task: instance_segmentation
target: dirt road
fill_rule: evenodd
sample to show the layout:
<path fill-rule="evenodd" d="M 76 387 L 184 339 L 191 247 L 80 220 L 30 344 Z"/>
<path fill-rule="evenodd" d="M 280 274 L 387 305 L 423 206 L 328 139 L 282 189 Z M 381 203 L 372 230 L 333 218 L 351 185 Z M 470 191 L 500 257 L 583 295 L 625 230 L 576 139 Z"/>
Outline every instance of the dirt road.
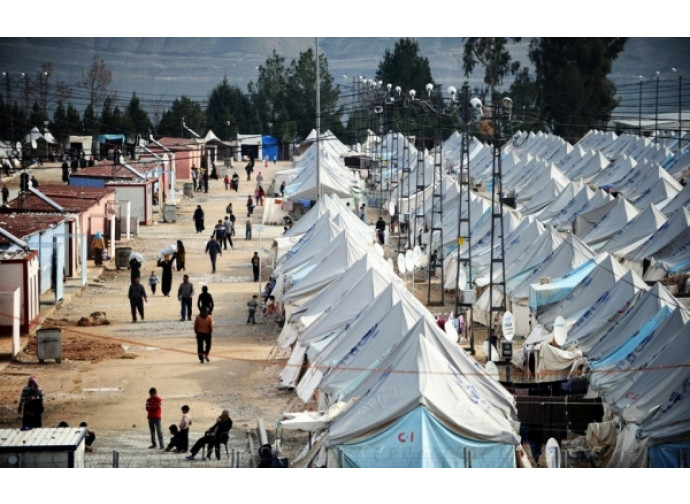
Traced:
<path fill-rule="evenodd" d="M 208 193 L 195 193 L 193 199 L 183 201 L 179 190 L 177 222 L 163 223 L 161 214 L 156 214 L 154 225 L 140 228 L 140 236 L 115 245 L 131 247 L 145 257 L 141 271 L 149 296 L 145 308 L 145 321 L 132 324 L 127 296 L 130 279 L 129 270 L 116 270 L 114 260 L 109 261 L 100 277 L 90 261 L 88 284 L 77 298 L 57 309 L 44 326 L 60 326 L 63 330 L 63 359 L 61 365 L 50 361 L 39 365 L 35 353 L 35 339 L 16 361 L 5 365 L 0 390 L 0 427 L 19 427 L 21 419 L 16 410 L 21 389 L 30 375 L 36 375 L 46 394 L 43 426 L 53 426 L 63 420 L 74 426 L 85 420 L 96 430 L 147 431 L 144 403 L 150 387 L 156 387 L 163 399 L 163 425 L 179 422 L 181 405 L 190 404 L 194 421 L 191 438 L 213 423 L 221 408 L 229 408 L 237 428 L 255 427 L 258 418 L 264 418 L 269 426 L 292 399 L 291 393 L 276 389 L 278 373 L 286 361 L 272 357 L 278 328 L 272 320 L 259 316 L 256 325 L 246 325 L 246 303 L 253 293 L 258 293 L 260 284 L 253 281 L 250 259 L 254 251 L 270 249 L 272 238 L 282 233 L 282 226 L 266 226 L 261 234 L 256 227 L 261 223 L 262 207 L 257 207 L 251 219 L 254 228 L 252 240 L 245 240 L 246 197 L 253 193 L 254 181 L 247 183 L 242 164 L 236 167 L 241 179 L 239 192 L 225 190 L 222 180 L 210 181 Z M 160 249 L 179 240 L 183 240 L 187 255 L 185 273 L 189 275 L 197 295 L 205 283 L 215 300 L 215 328 L 209 364 L 199 365 L 192 322 L 180 322 L 180 304 L 175 295 L 183 273 L 174 271 L 172 296 L 151 295 L 146 279 L 153 269 L 161 276 L 156 260 Z M 224 250 L 218 261 L 217 273 L 212 273 L 209 257 L 203 253 L 213 224 L 224 217 L 226 205 L 231 202 L 238 217 L 233 249 Z M 32 170 L 41 183 L 60 183 L 60 169 L 56 164 Z M 83 327 L 76 326 L 79 319 L 97 311 L 106 312 L 110 325 Z M 195 233 L 192 212 L 200 204 L 206 215 L 206 233 Z M 289 162 L 266 166 L 257 164 L 254 175 L 262 170 L 265 181 L 270 182 L 275 171 L 289 167 Z M 15 194 L 19 182 L 16 178 L 4 180 Z"/>

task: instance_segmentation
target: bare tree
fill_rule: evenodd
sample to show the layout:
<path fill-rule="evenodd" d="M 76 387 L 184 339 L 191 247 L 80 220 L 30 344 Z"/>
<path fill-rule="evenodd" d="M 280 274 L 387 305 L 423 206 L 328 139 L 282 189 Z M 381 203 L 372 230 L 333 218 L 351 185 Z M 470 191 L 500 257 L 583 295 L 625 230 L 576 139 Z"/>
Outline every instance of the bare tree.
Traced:
<path fill-rule="evenodd" d="M 77 83 L 80 87 L 85 88 L 89 94 L 89 101 L 93 111 L 100 107 L 108 94 L 107 86 L 112 82 L 112 72 L 107 67 L 104 60 L 94 54 L 92 67 L 84 70 L 81 81 Z"/>

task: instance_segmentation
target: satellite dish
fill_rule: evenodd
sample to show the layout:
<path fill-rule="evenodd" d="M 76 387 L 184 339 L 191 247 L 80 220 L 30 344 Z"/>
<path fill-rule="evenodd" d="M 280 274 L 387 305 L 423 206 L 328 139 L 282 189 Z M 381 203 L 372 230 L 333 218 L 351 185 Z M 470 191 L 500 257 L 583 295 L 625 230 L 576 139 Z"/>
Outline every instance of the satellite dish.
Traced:
<path fill-rule="evenodd" d="M 498 361 L 499 359 L 498 351 L 495 346 L 491 345 L 491 361 Z M 489 357 L 489 343 L 488 341 L 484 341 L 483 345 L 483 349 L 484 353 L 487 358 Z"/>
<path fill-rule="evenodd" d="M 406 272 L 406 265 L 405 254 L 399 252 L 397 260 L 398 268 L 400 274 L 405 274 Z"/>
<path fill-rule="evenodd" d="M 374 247 L 376 251 L 380 257 L 383 257 L 385 253 L 383 248 L 379 243 L 376 243 L 375 242 Z"/>
<path fill-rule="evenodd" d="M 412 250 L 407 250 L 405 254 L 405 260 L 406 270 L 409 272 L 413 272 L 415 267 L 415 263 L 414 256 Z"/>
<path fill-rule="evenodd" d="M 560 315 L 555 318 L 553 328 L 553 339 L 556 344 L 560 347 L 564 344 L 567 338 L 567 331 L 565 319 Z"/>
<path fill-rule="evenodd" d="M 421 247 L 417 245 L 418 246 L 415 246 L 413 250 L 414 264 L 417 268 L 421 267 L 423 258 L 422 255 Z"/>
<path fill-rule="evenodd" d="M 502 323 L 502 333 L 505 339 L 509 341 L 512 341 L 515 334 L 515 320 L 514 316 L 511 311 L 506 311 L 503 316 Z"/>
<path fill-rule="evenodd" d="M 499 381 L 499 372 L 496 364 L 495 363 L 490 361 L 485 364 L 485 369 L 489 375 L 497 381 Z"/>
<path fill-rule="evenodd" d="M 389 214 L 392 216 L 394 216 L 396 211 L 396 207 L 395 202 L 391 201 L 389 204 Z"/>
<path fill-rule="evenodd" d="M 453 343 L 457 343 L 459 338 L 458 333 L 452 321 L 452 314 L 447 320 L 444 327 L 445 332 L 449 339 Z"/>
<path fill-rule="evenodd" d="M 458 276 L 458 281 L 459 289 L 462 290 L 466 290 L 467 282 L 467 276 L 464 267 L 460 266 L 459 265 Z"/>
<path fill-rule="evenodd" d="M 558 442 L 554 438 L 550 438 L 546 444 L 545 456 L 546 460 L 546 464 L 548 468 L 560 468 L 560 447 Z"/>

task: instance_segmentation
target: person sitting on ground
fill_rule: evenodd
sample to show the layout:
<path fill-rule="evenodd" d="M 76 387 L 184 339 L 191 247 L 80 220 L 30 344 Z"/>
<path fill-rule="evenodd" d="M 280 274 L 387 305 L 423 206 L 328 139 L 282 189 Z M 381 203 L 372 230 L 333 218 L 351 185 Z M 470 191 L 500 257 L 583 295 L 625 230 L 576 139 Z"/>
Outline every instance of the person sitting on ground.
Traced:
<path fill-rule="evenodd" d="M 166 452 L 169 452 L 173 450 L 177 453 L 183 451 L 183 441 L 178 426 L 175 424 L 171 424 L 169 427 L 169 431 L 171 436 L 170 441 L 168 445 L 165 449 Z"/>
<path fill-rule="evenodd" d="M 87 422 L 81 422 L 79 426 L 81 428 L 86 428 L 85 445 L 85 451 L 89 452 L 93 452 L 93 448 L 92 445 L 95 440 L 96 436 L 94 431 L 88 428 Z"/>
<path fill-rule="evenodd" d="M 215 448 L 216 459 L 220 460 L 220 444 L 228 443 L 229 433 L 232 427 L 232 421 L 230 417 L 228 409 L 224 409 L 214 425 L 204 433 L 206 434 L 196 442 L 190 451 L 190 455 L 184 457 L 188 460 L 195 460 L 196 454 L 201 450 L 204 445 L 208 445 L 208 450 L 204 460 L 210 460 L 210 451 L 211 447 Z"/>

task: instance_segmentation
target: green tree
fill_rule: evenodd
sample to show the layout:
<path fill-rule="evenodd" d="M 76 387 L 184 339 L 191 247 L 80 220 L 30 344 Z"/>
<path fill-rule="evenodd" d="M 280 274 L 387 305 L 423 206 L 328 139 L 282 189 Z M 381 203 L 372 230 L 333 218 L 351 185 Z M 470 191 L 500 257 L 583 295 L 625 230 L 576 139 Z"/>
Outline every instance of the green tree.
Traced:
<path fill-rule="evenodd" d="M 52 121 L 50 125 L 51 131 L 56 139 L 62 140 L 66 139 L 69 133 L 66 129 L 67 118 L 66 115 L 66 111 L 62 101 L 58 101 L 54 112 Z"/>
<path fill-rule="evenodd" d="M 236 85 L 230 86 L 226 76 L 224 76 L 223 81 L 214 88 L 211 93 L 206 111 L 206 119 L 208 128 L 221 138 L 226 139 L 233 138 L 238 133 L 242 131 L 250 131 L 251 104 L 248 96 L 243 93 Z"/>
<path fill-rule="evenodd" d="M 401 38 L 395 44 L 393 51 L 386 49 L 375 75 L 375 81 L 381 81 L 384 87 L 389 83 L 394 87 L 399 86 L 406 92 L 413 88 L 419 96 L 428 83 L 434 84 L 428 58 L 421 56 L 418 41 L 410 38 Z"/>
<path fill-rule="evenodd" d="M 485 71 L 484 76 L 484 82 L 489 85 L 492 100 L 496 92 L 496 88 L 502 84 L 504 79 L 509 73 L 513 75 L 517 74 L 520 70 L 521 66 L 520 62 L 513 61 L 507 48 L 508 39 L 503 37 L 491 38 L 471 37 L 466 39 L 463 54 L 463 70 L 466 77 L 471 75 L 478 64 L 484 67 Z M 516 42 L 521 40 L 520 38 L 512 39 Z"/>
<path fill-rule="evenodd" d="M 360 99 L 363 91 L 366 108 L 353 115 L 347 131 L 357 131 L 356 136 L 358 141 L 365 140 L 368 128 L 381 135 L 381 128 L 412 132 L 417 135 L 422 135 L 421 127 L 426 131 L 432 131 L 437 119 L 425 115 L 423 109 L 410 107 L 409 91 L 414 89 L 416 99 L 428 100 L 432 98 L 425 93 L 428 84 L 435 85 L 432 75 L 428 58 L 421 55 L 418 41 L 410 38 L 401 38 L 395 43 L 393 51 L 386 49 L 375 75 L 376 88 L 367 83 L 359 89 Z M 377 106 L 383 106 L 384 114 L 377 114 L 373 112 Z M 392 97 L 395 101 L 391 104 L 385 105 L 385 97 Z M 398 86 L 401 91 L 399 95 L 394 91 Z M 391 84 L 391 92 L 386 88 Z"/>
<path fill-rule="evenodd" d="M 152 128 L 152 123 L 146 111 L 141 108 L 139 99 L 134 92 L 127 108 L 122 130 L 126 134 L 133 138 L 137 134 L 146 135 L 146 132 Z"/>
<path fill-rule="evenodd" d="M 607 76 L 611 71 L 613 62 L 624 49 L 627 38 L 540 38 L 531 40 L 529 56 L 535 67 L 539 106 L 543 117 L 553 124 L 554 133 L 573 143 L 577 141 L 590 129 L 604 127 L 618 103 L 615 97 L 616 87 Z"/>
<path fill-rule="evenodd" d="M 526 130 L 544 130 L 544 124 L 537 108 L 537 90 L 535 81 L 531 79 L 527 68 L 523 68 L 517 74 L 507 94 L 513 101 L 513 118 L 520 124 L 520 128 Z"/>
<path fill-rule="evenodd" d="M 316 61 L 314 51 L 310 48 L 304 52 L 300 53 L 298 60 L 293 60 L 288 71 L 287 94 L 288 99 L 285 103 L 285 110 L 280 112 L 283 120 L 276 132 L 281 140 L 295 134 L 305 138 L 316 125 Z M 334 85 L 334 80 L 329 71 L 327 57 L 321 52 L 319 56 L 320 98 L 320 123 L 322 132 L 329 130 L 336 136 L 340 136 L 345 132 L 342 122 L 343 108 L 338 105 L 340 93 L 339 86 Z M 294 122 L 294 126 L 286 121 L 289 116 Z"/>
<path fill-rule="evenodd" d="M 248 84 L 248 88 L 255 114 L 259 122 L 253 126 L 257 129 L 256 133 L 263 133 L 274 135 L 277 123 L 278 115 L 286 100 L 286 94 L 287 72 L 285 66 L 285 58 L 279 55 L 275 49 L 263 65 L 258 68 L 259 74 L 256 84 L 252 81 Z"/>
<path fill-rule="evenodd" d="M 42 131 L 44 127 L 44 122 L 48 119 L 44 114 L 43 108 L 39 104 L 37 100 L 33 105 L 30 116 L 30 121 L 31 127 L 36 126 Z"/>
<path fill-rule="evenodd" d="M 67 110 L 65 124 L 65 130 L 68 135 L 73 134 L 81 134 L 84 130 L 81 116 L 75 107 L 69 102 Z"/>
<path fill-rule="evenodd" d="M 93 109 L 89 103 L 85 108 L 83 115 L 83 122 L 85 133 L 88 135 L 95 135 L 99 133 L 101 128 L 97 117 Z"/>
<path fill-rule="evenodd" d="M 191 135 L 182 128 L 182 120 L 191 129 L 201 135 L 206 127 L 206 117 L 201 107 L 198 103 L 183 95 L 179 99 L 175 99 L 170 109 L 166 111 L 162 114 L 159 128 L 159 132 L 161 136 L 182 137 Z"/>

